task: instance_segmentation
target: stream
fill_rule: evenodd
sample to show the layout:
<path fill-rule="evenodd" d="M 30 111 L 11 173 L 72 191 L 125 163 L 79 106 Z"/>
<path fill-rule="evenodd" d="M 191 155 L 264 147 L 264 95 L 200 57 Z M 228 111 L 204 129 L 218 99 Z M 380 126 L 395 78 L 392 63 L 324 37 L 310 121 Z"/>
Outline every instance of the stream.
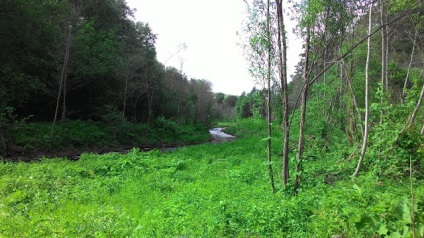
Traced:
<path fill-rule="evenodd" d="M 222 128 L 220 127 L 218 128 L 214 128 L 209 130 L 211 137 L 213 143 L 218 143 L 227 142 L 235 140 L 235 136 L 228 134 L 223 131 L 226 128 Z"/>
<path fill-rule="evenodd" d="M 39 153 L 41 154 L 36 153 L 28 155 L 15 155 L 3 157 L 0 156 L 0 161 L 3 160 L 3 162 L 8 161 L 18 162 L 22 162 L 39 161 L 43 157 L 49 158 L 60 157 L 66 158 L 70 160 L 79 160 L 80 154 L 84 152 L 78 150 L 76 151 L 59 151 L 47 153 Z M 229 142 L 235 140 L 235 136 L 228 134 L 223 131 L 226 128 L 219 127 L 217 128 L 213 128 L 209 130 L 210 136 L 210 143 L 216 144 L 225 142 Z M 114 152 L 121 153 L 127 153 L 131 148 L 107 148 L 101 150 L 95 151 L 91 151 L 91 153 L 102 154 Z M 158 149 L 160 151 L 164 153 L 175 151 L 179 146 L 175 147 L 151 148 L 140 148 L 140 151 L 149 151 L 154 149 Z"/>

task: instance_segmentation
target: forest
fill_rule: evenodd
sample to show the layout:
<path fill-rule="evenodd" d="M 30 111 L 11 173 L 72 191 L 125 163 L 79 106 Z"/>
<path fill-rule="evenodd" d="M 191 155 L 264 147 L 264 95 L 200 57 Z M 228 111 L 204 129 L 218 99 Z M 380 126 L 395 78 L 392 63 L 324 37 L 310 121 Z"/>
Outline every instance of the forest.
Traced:
<path fill-rule="evenodd" d="M 248 70 L 259 86 L 241 95 L 228 95 L 213 91 L 208 79 L 188 78 L 181 69 L 166 67 L 156 59 L 155 41 L 157 36 L 147 23 L 136 22 L 125 0 L 5 0 L 0 3 L 0 160 L 0 237 L 7 237 L 357 237 L 424 237 L 424 62 L 424 2 L 420 0 L 342 0 L 245 0 L 246 17 L 239 34 L 244 55 L 250 64 Z M 286 54 L 293 43 L 287 36 L 288 20 L 296 22 L 294 32 L 303 41 L 302 54 L 297 58 Z M 224 143 L 211 143 L 208 129 L 213 127 L 221 127 L 237 139 Z M 288 76 L 287 62 L 294 60 L 297 64 L 295 72 Z M 167 152 L 159 149 L 170 146 L 177 149 Z"/>
<path fill-rule="evenodd" d="M 133 16 L 134 10 L 129 8 L 125 1 L 104 0 L 76 1 L 52 1 L 7 0 L 1 2 L 0 37 L 1 54 L 0 59 L 0 124 L 1 154 L 8 155 L 54 150 L 58 148 L 87 147 L 159 145 L 173 143 L 191 143 L 205 140 L 196 136 L 215 118 L 232 117 L 237 97 L 232 95 L 214 94 L 210 82 L 205 79 L 190 79 L 181 71 L 172 67 L 166 67 L 156 59 L 155 41 L 157 37 L 147 23 L 135 22 Z M 181 136 L 169 134 L 169 138 L 155 132 L 166 129 L 183 131 L 186 136 Z"/>

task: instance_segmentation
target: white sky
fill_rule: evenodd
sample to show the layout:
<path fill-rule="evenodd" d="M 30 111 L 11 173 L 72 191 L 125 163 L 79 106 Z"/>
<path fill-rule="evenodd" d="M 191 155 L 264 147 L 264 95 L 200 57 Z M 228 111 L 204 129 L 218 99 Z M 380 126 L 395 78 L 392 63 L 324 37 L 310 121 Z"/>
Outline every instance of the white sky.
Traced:
<path fill-rule="evenodd" d="M 222 92 L 226 94 L 239 95 L 244 91 L 249 93 L 255 84 L 248 72 L 248 63 L 243 57 L 241 47 L 237 45 L 241 38 L 236 33 L 241 31 L 246 9 L 245 3 L 241 0 L 127 0 L 128 7 L 137 9 L 135 16 L 137 21 L 148 23 L 153 31 L 157 36 L 156 48 L 158 60 L 167 66 L 172 66 L 181 70 L 190 78 L 205 79 L 211 82 L 214 92 Z M 297 62 L 300 49 L 298 42 L 295 48 L 291 46 L 292 41 L 289 45 L 288 59 L 289 75 L 293 72 L 294 66 Z M 188 48 L 177 53 L 179 48 L 184 43 Z"/>

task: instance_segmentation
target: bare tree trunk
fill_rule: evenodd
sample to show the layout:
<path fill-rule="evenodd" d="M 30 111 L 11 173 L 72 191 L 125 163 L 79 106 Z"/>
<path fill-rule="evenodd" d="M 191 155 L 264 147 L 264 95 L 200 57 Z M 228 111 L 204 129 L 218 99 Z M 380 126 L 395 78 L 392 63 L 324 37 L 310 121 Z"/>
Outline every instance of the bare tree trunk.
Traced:
<path fill-rule="evenodd" d="M 423 83 L 422 89 L 420 95 L 420 96 L 416 105 L 413 112 L 409 118 L 407 122 L 399 133 L 400 134 L 404 133 L 405 130 L 409 127 L 413 125 L 417 114 L 421 105 L 424 95 L 424 85 Z"/>
<path fill-rule="evenodd" d="M 387 91 L 388 93 L 387 74 L 387 54 L 388 52 L 387 47 L 388 49 L 387 40 L 387 34 L 386 17 L 386 11 L 385 0 L 381 0 L 379 1 L 380 7 L 380 20 L 381 26 L 385 26 L 381 28 L 381 81 L 383 96 L 382 95 L 380 102 L 382 106 L 384 103 L 384 94 L 385 96 Z M 381 109 L 380 120 L 380 125 L 383 121 L 384 111 L 382 110 Z"/>
<path fill-rule="evenodd" d="M 153 90 L 152 91 L 149 97 L 148 98 L 148 122 L 149 126 L 151 122 L 151 118 L 153 113 L 152 106 L 154 93 Z"/>
<path fill-rule="evenodd" d="M 272 49 L 271 42 L 272 38 L 271 40 L 270 11 L 270 0 L 267 0 L 267 50 L 268 55 L 267 82 L 267 128 L 268 132 L 267 149 L 268 169 L 270 180 L 272 191 L 274 194 L 275 192 L 275 188 L 274 181 L 272 164 L 271 141 L 272 132 L 271 121 L 271 69 L 272 57 L 271 53 Z"/>
<path fill-rule="evenodd" d="M 0 137 L 2 144 L 4 154 L 5 153 L 7 153 L 8 147 L 7 149 L 7 144 L 3 134 L 1 130 L 0 131 Z"/>
<path fill-rule="evenodd" d="M 384 25 L 380 26 L 372 32 L 371 32 L 366 36 L 354 44 L 341 56 L 336 59 L 329 62 L 327 66 L 321 71 L 314 76 L 309 82 L 309 85 L 311 85 L 320 78 L 323 73 L 324 73 L 337 62 L 342 59 L 351 54 L 354 50 L 368 39 L 371 37 L 384 27 L 388 26 L 398 21 L 404 17 L 411 14 L 411 13 L 415 6 L 419 4 L 421 2 L 419 1 L 418 1 L 411 5 L 411 6 L 409 10 L 405 11 L 397 17 L 392 20 Z"/>
<path fill-rule="evenodd" d="M 61 77 L 59 84 L 59 89 L 57 99 L 55 111 L 54 118 L 52 124 L 50 135 L 50 139 L 52 140 L 54 135 L 54 129 L 57 119 L 58 112 L 60 101 L 62 90 L 63 82 L 63 78 Z"/>
<path fill-rule="evenodd" d="M 122 114 L 125 118 L 126 104 L 127 99 L 128 85 L 128 73 L 126 73 L 125 76 L 125 85 L 124 92 L 123 107 Z"/>
<path fill-rule="evenodd" d="M 50 138 L 51 139 L 53 139 L 54 133 L 54 129 L 57 119 L 60 101 L 62 90 L 65 92 L 64 87 L 65 89 L 64 85 L 66 81 L 67 75 L 67 70 L 69 58 L 71 39 L 71 25 L 69 25 L 67 37 L 65 45 L 65 51 L 64 60 L 61 73 L 61 78 L 59 84 L 59 88 L 56 105 L 54 118 L 53 121 L 51 129 Z M 64 111 L 65 109 L 66 103 L 64 98 L 63 109 Z M 64 113 L 66 112 L 62 112 L 62 120 L 64 117 Z"/>
<path fill-rule="evenodd" d="M 283 12 L 283 4 L 282 0 L 276 0 L 277 8 L 278 30 L 278 41 L 277 41 L 279 53 L 279 74 L 282 93 L 281 91 L 283 115 L 282 116 L 284 131 L 282 161 L 283 159 L 282 174 L 282 183 L 284 187 L 288 182 L 289 174 L 289 161 L 288 157 L 289 149 L 290 123 L 289 125 L 288 99 L 287 73 L 287 47 L 285 27 Z"/>
<path fill-rule="evenodd" d="M 421 130 L 421 134 L 424 135 L 424 124 Z"/>
<path fill-rule="evenodd" d="M 66 106 L 67 88 L 67 79 L 68 73 L 67 73 L 69 57 L 69 48 L 68 51 L 68 55 L 67 55 L 65 72 L 63 82 L 63 94 L 62 107 L 62 111 L 61 122 L 63 123 L 65 121 L 66 117 Z"/>
<path fill-rule="evenodd" d="M 412 159 L 410 155 L 409 164 L 409 169 L 410 181 L 411 199 L 411 228 L 413 235 L 412 233 L 413 238 L 416 238 L 415 221 L 415 217 L 414 200 L 414 194 L 413 177 L 413 172 Z"/>
<path fill-rule="evenodd" d="M 406 88 L 409 80 L 411 68 L 412 68 L 412 64 L 415 50 L 416 46 L 416 44 L 418 36 L 418 30 L 419 29 L 415 28 L 415 33 L 413 42 L 413 46 L 410 59 L 408 66 L 407 74 L 405 80 L 403 88 L 401 94 L 401 102 L 403 103 L 405 102 L 406 92 Z"/>
<path fill-rule="evenodd" d="M 327 87 L 327 77 L 326 72 L 324 72 L 323 77 L 323 83 L 324 87 L 323 98 L 324 103 L 323 108 L 323 114 L 325 121 L 329 122 L 329 117 L 327 111 L 327 93 L 326 95 Z M 324 53 L 325 55 L 323 61 L 324 61 L 323 66 L 325 70 L 326 62 L 326 53 Z M 327 49 L 324 50 L 327 51 Z"/>
<path fill-rule="evenodd" d="M 137 94 L 135 101 L 133 101 L 133 105 L 131 106 L 133 106 L 134 120 L 136 123 L 137 121 L 137 107 L 138 101 L 140 96 L 138 95 Z"/>
<path fill-rule="evenodd" d="M 363 144 L 362 146 L 360 158 L 356 169 L 353 175 L 355 177 L 357 177 L 361 168 L 365 155 L 367 147 L 368 138 L 369 126 L 369 121 L 368 123 L 369 117 L 369 67 L 370 61 L 371 41 L 371 37 L 369 37 L 368 40 L 367 55 L 365 77 L 365 123 L 363 139 Z M 369 13 L 369 29 L 368 34 L 370 35 L 371 34 L 372 26 L 372 5 L 374 4 L 370 4 Z"/>
<path fill-rule="evenodd" d="M 294 190 L 296 191 L 300 185 L 300 173 L 304 147 L 304 130 L 306 118 L 306 114 L 307 98 L 309 86 L 308 78 L 309 66 L 309 62 L 310 40 L 310 29 L 308 25 L 306 40 L 305 45 L 305 59 L 303 75 L 304 83 L 304 87 L 302 95 L 302 101 L 301 108 L 302 106 L 300 122 L 299 130 L 300 128 L 299 134 L 298 149 L 297 154 L 296 175 L 294 186 Z"/>
<path fill-rule="evenodd" d="M 273 173 L 272 162 L 272 158 L 271 147 L 272 143 L 271 138 L 272 134 L 271 119 L 271 66 L 272 60 L 271 49 L 272 51 L 271 44 L 270 13 L 270 0 L 267 0 L 267 45 L 268 56 L 267 81 L 267 128 L 268 134 L 267 147 L 267 151 L 268 169 L 270 180 L 272 191 L 274 193 L 275 193 L 275 189 Z"/>
<path fill-rule="evenodd" d="M 350 77 L 347 72 L 346 68 L 344 64 L 344 62 L 342 59 L 342 66 L 346 74 L 346 78 L 348 83 L 349 90 L 352 96 L 352 100 L 356 111 L 357 112 L 358 120 L 361 122 L 362 122 L 362 115 L 359 109 L 359 108 L 355 94 L 352 86 Z M 362 137 L 364 134 L 364 128 L 361 123 L 358 123 L 360 124 L 361 132 Z"/>

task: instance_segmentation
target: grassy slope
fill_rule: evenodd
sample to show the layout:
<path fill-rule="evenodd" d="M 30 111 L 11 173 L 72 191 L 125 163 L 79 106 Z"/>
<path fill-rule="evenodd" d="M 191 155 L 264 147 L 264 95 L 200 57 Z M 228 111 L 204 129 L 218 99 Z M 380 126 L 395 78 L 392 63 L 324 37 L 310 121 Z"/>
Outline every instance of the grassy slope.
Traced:
<path fill-rule="evenodd" d="M 164 154 L 157 151 L 142 153 L 134 150 L 125 155 L 113 153 L 104 155 L 83 154 L 80 161 L 72 162 L 60 158 L 31 163 L 8 163 L 0 165 L 0 237 L 13 237 L 67 236 L 76 237 L 176 237 L 180 236 L 197 237 L 327 237 L 338 234 L 347 237 L 371 237 L 380 234 L 403 235 L 404 230 L 410 234 L 410 197 L 409 182 L 407 178 L 394 181 L 378 177 L 370 170 L 354 182 L 350 177 L 356 161 L 344 159 L 346 152 L 335 149 L 316 159 L 304 162 L 304 178 L 302 182 L 302 191 L 296 196 L 292 196 L 290 185 L 273 195 L 270 190 L 266 163 L 265 124 L 261 121 L 248 120 L 229 125 L 229 131 L 239 134 L 239 139 L 234 142 L 221 144 L 207 144 L 182 148 L 174 152 Z M 417 226 L 422 234 L 424 195 L 423 181 L 415 181 L 415 203 Z M 279 178 L 281 164 L 278 158 L 280 135 L 275 134 L 274 163 L 275 175 Z M 308 151 L 318 155 L 320 147 L 311 146 Z"/>

